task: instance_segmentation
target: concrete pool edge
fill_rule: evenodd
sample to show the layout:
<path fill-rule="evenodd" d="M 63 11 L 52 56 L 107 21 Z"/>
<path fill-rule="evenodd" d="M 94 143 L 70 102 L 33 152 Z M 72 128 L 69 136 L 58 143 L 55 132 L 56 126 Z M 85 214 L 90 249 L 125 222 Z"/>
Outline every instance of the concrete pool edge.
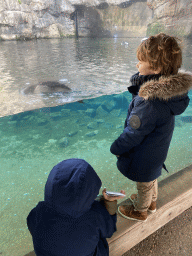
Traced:
<path fill-rule="evenodd" d="M 160 228 L 173 219 L 192 206 L 192 165 L 191 165 L 173 174 L 160 182 L 159 183 L 159 193 L 157 203 L 157 209 L 156 213 L 149 214 L 147 222 L 142 222 L 132 221 L 124 218 L 117 212 L 117 230 L 111 238 L 107 239 L 109 246 L 109 256 L 121 256 L 137 244 L 146 238 Z M 127 199 L 119 204 L 119 205 L 132 203 Z M 34 250 L 24 256 L 35 256 Z"/>

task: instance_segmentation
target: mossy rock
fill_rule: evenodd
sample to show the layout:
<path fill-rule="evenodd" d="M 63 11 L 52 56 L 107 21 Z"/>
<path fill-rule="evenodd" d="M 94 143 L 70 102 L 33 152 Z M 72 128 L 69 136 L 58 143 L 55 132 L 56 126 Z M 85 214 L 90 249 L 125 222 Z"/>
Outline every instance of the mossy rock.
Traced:
<path fill-rule="evenodd" d="M 157 22 L 153 22 L 155 23 L 148 24 L 147 31 L 147 36 L 149 36 L 157 34 L 161 32 L 165 32 L 166 30 L 165 26 L 161 23 Z"/>

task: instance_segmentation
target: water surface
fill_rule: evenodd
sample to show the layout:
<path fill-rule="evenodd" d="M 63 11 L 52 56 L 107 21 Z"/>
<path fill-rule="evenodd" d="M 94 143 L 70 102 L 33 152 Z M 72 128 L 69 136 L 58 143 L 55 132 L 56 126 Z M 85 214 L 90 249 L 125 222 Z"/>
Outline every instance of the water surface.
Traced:
<path fill-rule="evenodd" d="M 9 42 L 4 42 L 1 44 L 0 57 L 0 68 L 2 93 L 1 100 L 4 106 L 1 106 L 1 116 L 13 114 L 37 108 L 54 106 L 87 98 L 92 98 L 107 94 L 120 93 L 126 90 L 130 76 L 136 71 L 136 66 L 137 60 L 135 55 L 137 47 L 141 41 L 141 38 L 127 38 L 125 42 L 121 38 L 107 39 L 100 39 L 80 38 L 79 40 L 71 39 L 62 39 L 42 40 L 23 42 L 19 41 Z M 59 81 L 72 89 L 70 93 L 65 94 L 59 93 L 55 93 L 51 95 L 44 95 L 38 92 L 30 95 L 23 95 L 23 89 L 31 85 L 35 85 L 45 81 Z"/>

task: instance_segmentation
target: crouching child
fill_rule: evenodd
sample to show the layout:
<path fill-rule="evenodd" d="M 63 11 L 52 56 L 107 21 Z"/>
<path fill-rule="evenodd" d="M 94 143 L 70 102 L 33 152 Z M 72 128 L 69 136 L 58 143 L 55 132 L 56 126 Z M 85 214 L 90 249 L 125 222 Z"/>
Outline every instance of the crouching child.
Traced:
<path fill-rule="evenodd" d="M 44 197 L 44 201 L 40 201 L 37 206 L 32 209 L 27 218 L 27 224 L 33 240 L 34 249 L 37 256 L 109 256 L 109 248 L 106 238 L 110 238 L 116 230 L 116 225 L 117 217 L 116 213 L 117 207 L 117 199 L 123 198 L 121 196 L 115 197 L 109 196 L 105 193 L 106 188 L 102 191 L 103 195 L 97 201 L 96 199 L 102 184 L 100 178 L 90 164 L 83 160 L 74 158 L 63 161 L 54 166 L 49 175 L 45 186 Z M 125 190 L 121 190 L 121 193 L 125 194 Z"/>

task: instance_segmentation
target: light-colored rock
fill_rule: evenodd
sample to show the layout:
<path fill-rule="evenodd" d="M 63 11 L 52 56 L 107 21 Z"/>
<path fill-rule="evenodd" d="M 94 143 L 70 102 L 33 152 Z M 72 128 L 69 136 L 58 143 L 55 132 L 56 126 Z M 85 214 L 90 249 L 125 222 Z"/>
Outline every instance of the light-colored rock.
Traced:
<path fill-rule="evenodd" d="M 3 40 L 16 40 L 17 39 L 17 35 L 14 34 L 12 35 L 3 34 L 3 36 L 2 34 L 0 38 Z"/>
<path fill-rule="evenodd" d="M 4 13 L 2 12 L 0 12 L 0 22 L 2 25 L 4 18 Z"/>
<path fill-rule="evenodd" d="M 74 22 L 71 20 L 70 19 L 68 14 L 66 14 L 65 17 L 62 16 L 57 19 L 57 23 L 56 24 L 58 28 L 60 35 L 60 37 L 65 37 L 71 35 L 75 35 L 75 31 Z"/>
<path fill-rule="evenodd" d="M 71 1 L 61 0 L 57 0 L 57 4 L 58 8 L 57 6 L 59 12 L 62 13 L 71 13 L 75 11 L 75 7 L 73 5 Z"/>
<path fill-rule="evenodd" d="M 85 136 L 90 137 L 92 137 L 98 134 L 98 130 L 96 130 L 85 134 Z"/>
<path fill-rule="evenodd" d="M 4 40 L 7 39 L 44 38 L 55 38 L 60 37 L 75 36 L 75 29 L 74 14 L 72 19 L 70 15 L 74 13 L 75 9 L 75 5 L 85 9 L 83 10 L 84 14 L 81 18 L 81 10 L 79 10 L 78 18 L 79 36 L 104 37 L 102 36 L 111 37 L 112 35 L 109 30 L 105 29 L 105 25 L 102 19 L 102 12 L 94 7 L 100 6 L 104 3 L 108 6 L 121 4 L 125 0 L 105 0 L 107 1 L 99 0 L 56 0 L 5 0 L 0 2 L 0 38 Z M 136 34 L 145 33 L 146 29 L 146 24 L 142 28 L 135 26 L 134 29 Z M 145 3 L 138 3 L 141 4 L 148 8 Z M 119 30 L 121 30 L 122 26 L 119 26 Z M 125 9 L 121 11 L 126 13 Z M 145 18 L 141 23 L 145 22 Z M 111 22 L 113 23 L 113 17 Z M 126 26 L 125 30 L 127 30 Z"/>
<path fill-rule="evenodd" d="M 60 147 L 67 147 L 69 142 L 67 137 L 63 137 L 63 138 L 59 140 L 59 143 Z"/>
<path fill-rule="evenodd" d="M 179 13 L 183 11 L 185 12 L 185 11 L 189 13 L 187 14 L 191 14 L 190 9 L 191 11 L 192 5 L 192 1 L 190 0 L 180 0 L 178 1 L 177 2 L 177 12 Z"/>
<path fill-rule="evenodd" d="M 184 36 L 184 37 L 188 37 L 192 35 L 192 1 L 190 0 L 180 0 L 176 1 L 164 0 L 147 0 L 147 5 L 152 9 L 154 13 L 154 17 L 152 21 L 148 24 L 148 28 L 147 35 L 152 35 L 156 34 L 160 32 L 165 32 L 165 33 L 181 37 Z"/>
<path fill-rule="evenodd" d="M 7 8 L 7 7 L 5 3 L 5 1 L 0 1 L 0 12 L 2 12 L 6 10 Z"/>
<path fill-rule="evenodd" d="M 176 4 L 174 4 L 169 1 L 167 2 L 163 3 L 165 4 L 160 5 L 157 7 L 156 8 L 154 12 L 154 18 L 161 19 L 159 18 L 166 17 L 174 17 L 172 16 L 176 15 Z"/>
<path fill-rule="evenodd" d="M 95 109 L 87 109 L 85 112 L 85 114 L 89 116 L 90 117 L 94 117 L 95 115 L 95 111 L 96 113 Z"/>
<path fill-rule="evenodd" d="M 123 125 L 118 125 L 117 124 L 116 129 L 123 129 Z"/>
<path fill-rule="evenodd" d="M 68 136 L 71 137 L 75 136 L 78 132 L 78 130 L 74 130 L 76 131 L 70 131 L 72 132 L 68 133 Z"/>
<path fill-rule="evenodd" d="M 75 36 L 75 18 L 74 11 L 77 10 L 79 36 L 94 37 L 131 36 L 140 36 L 144 37 L 162 31 L 180 36 L 192 36 L 192 17 L 191 12 L 192 8 L 192 4 L 191 0 L 179 0 L 175 1 L 167 0 L 147 0 L 147 2 L 142 2 L 135 0 L 131 5 L 126 8 L 120 8 L 121 3 L 128 3 L 128 1 L 122 0 L 35 0 L 0 0 L 0 39 L 6 40 L 44 38 L 51 38 Z M 106 7 L 105 10 L 97 8 L 102 5 Z"/>
<path fill-rule="evenodd" d="M 105 101 L 102 105 L 102 107 L 107 109 L 108 111 L 112 111 L 116 106 L 116 102 L 113 100 L 109 101 Z"/>
<path fill-rule="evenodd" d="M 20 11 L 25 12 L 29 12 L 27 13 L 31 12 L 31 9 L 29 5 L 25 4 L 21 3 L 23 4 L 20 4 Z"/>
<path fill-rule="evenodd" d="M 113 5 L 115 6 L 110 5 L 107 9 L 103 10 L 98 10 L 99 14 L 100 14 L 104 29 L 108 30 L 111 32 L 112 36 L 116 35 L 118 37 L 133 37 L 138 36 L 145 37 L 146 35 L 147 30 L 147 26 L 152 20 L 152 11 L 147 5 L 145 2 L 136 2 L 129 7 L 127 8 L 121 8 L 117 6 Z"/>
<path fill-rule="evenodd" d="M 40 134 L 35 134 L 37 135 L 33 135 L 32 138 L 35 139 L 39 139 L 41 137 Z"/>
<path fill-rule="evenodd" d="M 60 36 L 60 34 L 58 28 L 56 24 L 51 24 L 53 25 L 49 26 L 49 37 L 52 38 L 59 38 Z"/>
<path fill-rule="evenodd" d="M 2 24 L 12 26 L 17 26 L 22 24 L 23 23 L 27 23 L 29 22 L 29 18 L 28 14 L 20 11 L 5 11 L 4 14 L 4 18 Z"/>
<path fill-rule="evenodd" d="M 103 117 L 108 116 L 108 112 L 104 110 L 101 106 L 99 106 L 96 111 L 96 115 L 100 117 Z"/>
<path fill-rule="evenodd" d="M 92 122 L 88 124 L 87 127 L 89 129 L 96 129 L 98 127 L 98 123 L 96 122 Z"/>
<path fill-rule="evenodd" d="M 55 144 L 57 141 L 58 140 L 50 139 L 49 138 L 48 143 L 53 144 Z"/>
<path fill-rule="evenodd" d="M 20 5 L 18 0 L 4 0 L 3 3 L 4 1 L 4 5 L 7 10 L 12 11 L 20 11 Z"/>
<path fill-rule="evenodd" d="M 39 11 L 44 10 L 48 8 L 50 8 L 51 5 L 54 5 L 55 1 L 53 0 L 31 0 L 30 3 L 30 5 L 29 5 L 32 10 L 35 11 Z"/>
<path fill-rule="evenodd" d="M 54 23 L 55 19 L 54 21 L 53 15 L 52 17 L 49 13 L 45 13 L 41 18 L 38 18 L 34 20 L 34 24 L 36 28 L 46 28 L 50 26 Z"/>
<path fill-rule="evenodd" d="M 171 1 L 169 0 L 147 0 L 147 4 L 150 8 L 155 10 L 158 6 L 159 6 L 164 4 Z"/>
<path fill-rule="evenodd" d="M 74 21 L 70 19 L 70 13 L 74 12 L 75 8 L 69 2 L 62 0 L 31 0 L 33 1 L 25 0 L 21 0 L 21 5 L 18 0 L 7 0 L 0 3 L 0 38 L 4 40 L 9 40 L 29 38 L 55 38 L 59 37 L 75 35 Z"/>
<path fill-rule="evenodd" d="M 102 119 L 96 119 L 95 121 L 99 124 L 105 123 L 106 122 Z"/>

